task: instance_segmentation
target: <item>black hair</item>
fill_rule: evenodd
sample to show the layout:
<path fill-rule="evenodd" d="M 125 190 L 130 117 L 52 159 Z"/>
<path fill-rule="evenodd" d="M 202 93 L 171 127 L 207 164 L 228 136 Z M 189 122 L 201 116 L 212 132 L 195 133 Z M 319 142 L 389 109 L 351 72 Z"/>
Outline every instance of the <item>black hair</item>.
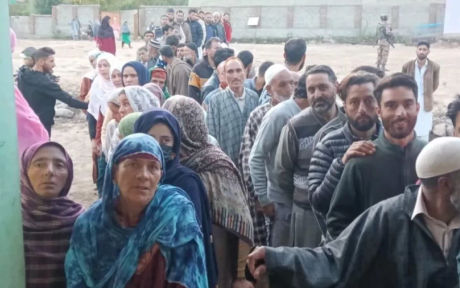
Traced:
<path fill-rule="evenodd" d="M 294 92 L 294 98 L 308 98 L 307 95 L 306 82 L 307 74 L 305 71 L 300 77 Z"/>
<path fill-rule="evenodd" d="M 189 9 L 188 12 L 189 14 L 194 13 L 198 13 L 197 9 L 193 8 Z"/>
<path fill-rule="evenodd" d="M 178 43 L 180 44 L 176 45 L 177 48 L 181 48 L 186 46 L 186 44 L 184 43 Z"/>
<path fill-rule="evenodd" d="M 382 94 L 384 90 L 392 88 L 401 87 L 405 87 L 410 89 L 413 93 L 414 97 L 417 103 L 418 88 L 417 84 L 414 79 L 414 78 L 406 74 L 402 73 L 395 73 L 384 78 L 379 82 L 375 90 L 374 89 L 374 94 L 379 104 L 381 103 Z"/>
<path fill-rule="evenodd" d="M 214 56 L 214 60 L 213 58 L 216 67 L 221 63 L 231 57 L 234 56 L 234 50 L 230 48 L 222 48 L 217 50 Z"/>
<path fill-rule="evenodd" d="M 216 37 L 212 37 L 206 41 L 204 48 L 207 49 L 211 48 L 213 42 L 216 42 L 221 43 L 221 42 L 220 38 Z"/>
<path fill-rule="evenodd" d="M 177 9 L 176 14 L 180 13 L 184 14 L 185 13 L 181 10 L 178 10 Z"/>
<path fill-rule="evenodd" d="M 194 51 L 197 57 L 198 57 L 199 53 L 198 52 L 197 46 L 194 43 L 190 42 L 188 43 L 186 43 L 185 46 Z"/>
<path fill-rule="evenodd" d="M 37 49 L 32 55 L 34 62 L 36 62 L 41 59 L 46 58 L 47 58 L 52 55 L 55 55 L 55 51 L 52 48 L 48 47 L 44 47 Z"/>
<path fill-rule="evenodd" d="M 307 47 L 306 44 L 305 40 L 298 38 L 294 38 L 287 41 L 284 47 L 285 58 L 287 63 L 291 65 L 293 65 L 299 63 L 305 55 Z"/>
<path fill-rule="evenodd" d="M 417 43 L 417 47 L 424 45 L 425 46 L 429 49 L 430 49 L 430 43 L 426 41 L 420 41 Z"/>
<path fill-rule="evenodd" d="M 249 51 L 248 50 L 244 50 L 240 52 L 239 52 L 237 56 L 242 62 L 244 66 L 245 70 L 251 63 L 252 65 L 254 58 L 253 54 Z"/>
<path fill-rule="evenodd" d="M 362 66 L 357 67 L 350 72 L 355 73 L 361 71 L 373 74 L 380 78 L 382 78 L 385 76 L 385 72 L 373 66 L 364 65 Z"/>
<path fill-rule="evenodd" d="M 174 13 L 174 9 L 172 8 L 168 8 L 167 11 L 167 13 L 171 13 L 170 12 Z"/>
<path fill-rule="evenodd" d="M 374 74 L 363 72 L 356 72 L 358 73 L 354 73 L 350 74 L 344 78 L 341 82 L 339 86 L 339 97 L 345 102 L 346 100 L 349 88 L 354 85 L 359 85 L 368 83 L 372 83 L 374 87 L 376 86 L 379 78 Z"/>
<path fill-rule="evenodd" d="M 265 73 L 270 66 L 274 65 L 275 64 L 271 61 L 266 61 L 264 62 L 259 66 L 258 71 L 258 76 L 260 77 L 264 77 Z"/>
<path fill-rule="evenodd" d="M 166 33 L 168 30 L 173 29 L 174 29 L 174 27 L 168 24 L 167 24 L 163 26 L 162 29 L 163 33 Z"/>
<path fill-rule="evenodd" d="M 161 47 L 159 51 L 161 56 L 169 58 L 173 58 L 174 56 L 174 52 L 171 46 L 167 45 L 165 45 Z"/>
<path fill-rule="evenodd" d="M 335 83 L 337 82 L 337 78 L 334 72 L 329 66 L 325 65 L 316 65 L 306 70 L 306 77 L 310 76 L 308 75 L 319 74 L 327 74 L 330 82 Z"/>
<path fill-rule="evenodd" d="M 446 116 L 450 118 L 455 128 L 456 123 L 456 119 L 458 114 L 460 111 L 460 94 L 458 94 L 454 100 L 450 103 L 449 103 L 447 107 L 447 111 Z"/>
<path fill-rule="evenodd" d="M 176 48 L 179 43 L 179 38 L 175 35 L 170 35 L 166 37 L 165 44 L 171 46 L 175 46 L 176 46 Z"/>

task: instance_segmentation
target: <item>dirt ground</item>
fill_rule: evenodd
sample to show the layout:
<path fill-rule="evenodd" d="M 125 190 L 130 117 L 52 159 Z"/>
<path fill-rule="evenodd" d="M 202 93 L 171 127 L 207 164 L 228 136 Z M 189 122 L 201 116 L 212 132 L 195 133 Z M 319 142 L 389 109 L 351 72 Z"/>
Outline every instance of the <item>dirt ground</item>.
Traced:
<path fill-rule="evenodd" d="M 89 139 L 87 126 L 82 115 L 79 115 L 72 120 L 57 119 L 52 131 L 52 140 L 59 142 L 65 146 L 74 161 L 74 182 L 70 193 L 71 197 L 84 205 L 88 206 L 97 199 L 97 192 L 91 178 L 92 167 L 91 156 L 91 147 Z M 16 70 L 21 64 L 20 51 L 29 46 L 39 47 L 48 46 L 56 50 L 56 62 L 55 75 L 60 76 L 61 86 L 73 95 L 78 95 L 81 77 L 90 69 L 86 54 L 95 47 L 94 42 L 84 41 L 38 40 L 29 40 L 19 39 L 16 51 L 13 55 L 13 63 Z M 363 45 L 339 44 L 308 44 L 306 65 L 319 64 L 330 65 L 335 71 L 339 80 L 355 67 L 362 65 L 375 65 L 376 59 L 376 47 Z M 456 93 L 460 93 L 460 70 L 457 65 L 460 61 L 460 51 L 458 47 L 450 47 L 434 44 L 431 49 L 430 58 L 441 65 L 440 86 L 435 94 L 435 100 L 439 108 L 443 110 Z M 282 63 L 283 44 L 231 44 L 236 51 L 249 50 L 254 54 L 256 66 L 266 60 Z M 391 49 L 387 68 L 389 73 L 400 71 L 403 64 L 408 61 L 415 58 L 415 47 L 396 44 L 396 48 Z M 141 47 L 144 43 L 139 41 L 133 43 L 133 48 L 122 49 L 118 42 L 117 55 L 120 62 L 136 59 L 136 48 Z"/>

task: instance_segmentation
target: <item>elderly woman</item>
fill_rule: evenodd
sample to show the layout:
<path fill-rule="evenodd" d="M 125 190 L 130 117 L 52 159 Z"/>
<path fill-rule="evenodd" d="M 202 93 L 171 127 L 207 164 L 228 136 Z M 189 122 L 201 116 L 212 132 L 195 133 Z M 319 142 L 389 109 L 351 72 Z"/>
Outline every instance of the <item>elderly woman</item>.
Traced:
<path fill-rule="evenodd" d="M 123 65 L 122 70 L 122 80 L 123 86 L 127 87 L 128 86 L 133 86 L 135 85 L 142 86 L 150 82 L 149 72 L 148 71 L 143 64 L 137 61 L 130 61 Z"/>
<path fill-rule="evenodd" d="M 52 287 L 65 287 L 64 258 L 68 247 L 74 223 L 79 215 L 83 212 L 83 208 L 78 204 L 67 198 L 73 179 L 73 166 L 71 158 L 60 144 L 53 142 L 42 142 L 29 147 L 22 155 L 21 168 L 21 198 L 22 210 L 27 287 L 31 288 Z"/>
<path fill-rule="evenodd" d="M 176 186 L 182 189 L 187 193 L 195 208 L 197 218 L 204 236 L 204 246 L 206 254 L 207 272 L 210 287 L 215 287 L 217 283 L 217 266 L 214 248 L 212 241 L 212 226 L 209 204 L 206 190 L 200 178 L 195 172 L 179 163 L 179 152 L 181 144 L 181 134 L 179 124 L 175 117 L 169 111 L 162 109 L 155 109 L 143 113 L 135 123 L 134 128 L 134 132 L 139 133 L 145 133 L 155 138 L 159 143 L 165 158 L 166 176 L 164 180 L 165 184 Z"/>
<path fill-rule="evenodd" d="M 162 185 L 165 175 L 165 163 L 160 146 L 153 137 L 143 134 L 134 134 L 122 139 L 108 165 L 105 179 L 103 198 L 97 202 L 86 212 L 79 217 L 75 225 L 65 264 L 68 287 L 208 287 L 207 280 L 202 235 L 197 222 L 193 205 L 181 189 L 170 185 Z"/>
<path fill-rule="evenodd" d="M 237 168 L 230 158 L 217 147 L 208 142 L 208 132 L 205 121 L 203 108 L 193 98 L 182 96 L 174 96 L 165 101 L 163 108 L 171 112 L 177 119 L 180 125 L 182 139 L 180 149 L 180 158 L 182 164 L 196 172 L 202 180 L 207 190 L 212 214 L 214 240 L 218 265 L 219 277 L 219 288 L 231 287 L 231 283 L 236 279 L 244 278 L 244 269 L 245 261 L 249 248 L 247 244 L 253 244 L 253 226 L 244 184 Z M 231 264 L 237 262 L 238 257 L 238 268 Z"/>

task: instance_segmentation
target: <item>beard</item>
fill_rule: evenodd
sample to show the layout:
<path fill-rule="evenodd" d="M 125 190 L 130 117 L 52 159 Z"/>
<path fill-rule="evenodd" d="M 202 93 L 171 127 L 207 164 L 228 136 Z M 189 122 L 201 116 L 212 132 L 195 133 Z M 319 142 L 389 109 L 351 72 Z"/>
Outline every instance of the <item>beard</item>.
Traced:
<path fill-rule="evenodd" d="M 418 60 L 421 60 L 422 61 L 426 59 L 427 57 L 427 55 L 417 55 Z"/>
<path fill-rule="evenodd" d="M 413 131 L 416 123 L 417 117 L 411 117 L 409 116 L 404 118 L 390 119 L 384 119 L 382 118 L 383 125 L 385 130 L 389 133 L 391 137 L 398 139 L 402 139 L 410 135 Z"/>
<path fill-rule="evenodd" d="M 364 132 L 370 130 L 377 123 L 378 119 L 377 115 L 376 114 L 373 118 L 367 115 L 363 115 L 358 117 L 354 119 L 348 118 L 350 125 L 357 130 L 361 132 Z"/>
<path fill-rule="evenodd" d="M 317 113 L 321 115 L 324 114 L 330 110 L 335 103 L 335 101 L 332 97 L 332 100 L 328 99 L 325 97 L 317 99 L 314 101 L 313 101 L 311 105 L 313 110 Z"/>

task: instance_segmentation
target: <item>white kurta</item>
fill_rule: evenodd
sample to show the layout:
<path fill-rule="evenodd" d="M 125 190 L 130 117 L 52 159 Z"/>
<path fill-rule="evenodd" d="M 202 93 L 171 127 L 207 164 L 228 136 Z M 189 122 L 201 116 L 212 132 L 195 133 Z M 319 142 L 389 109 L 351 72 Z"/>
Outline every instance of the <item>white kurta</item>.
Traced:
<path fill-rule="evenodd" d="M 415 66 L 415 73 L 414 77 L 418 87 L 418 101 L 420 105 L 420 110 L 418 114 L 417 123 L 416 121 L 415 131 L 418 137 L 426 141 L 430 140 L 429 139 L 429 134 L 432 128 L 433 120 L 433 113 L 431 112 L 425 111 L 424 106 L 424 75 L 426 71 L 428 62 L 426 61 L 424 66 L 420 69 L 416 60 L 414 64 Z"/>

